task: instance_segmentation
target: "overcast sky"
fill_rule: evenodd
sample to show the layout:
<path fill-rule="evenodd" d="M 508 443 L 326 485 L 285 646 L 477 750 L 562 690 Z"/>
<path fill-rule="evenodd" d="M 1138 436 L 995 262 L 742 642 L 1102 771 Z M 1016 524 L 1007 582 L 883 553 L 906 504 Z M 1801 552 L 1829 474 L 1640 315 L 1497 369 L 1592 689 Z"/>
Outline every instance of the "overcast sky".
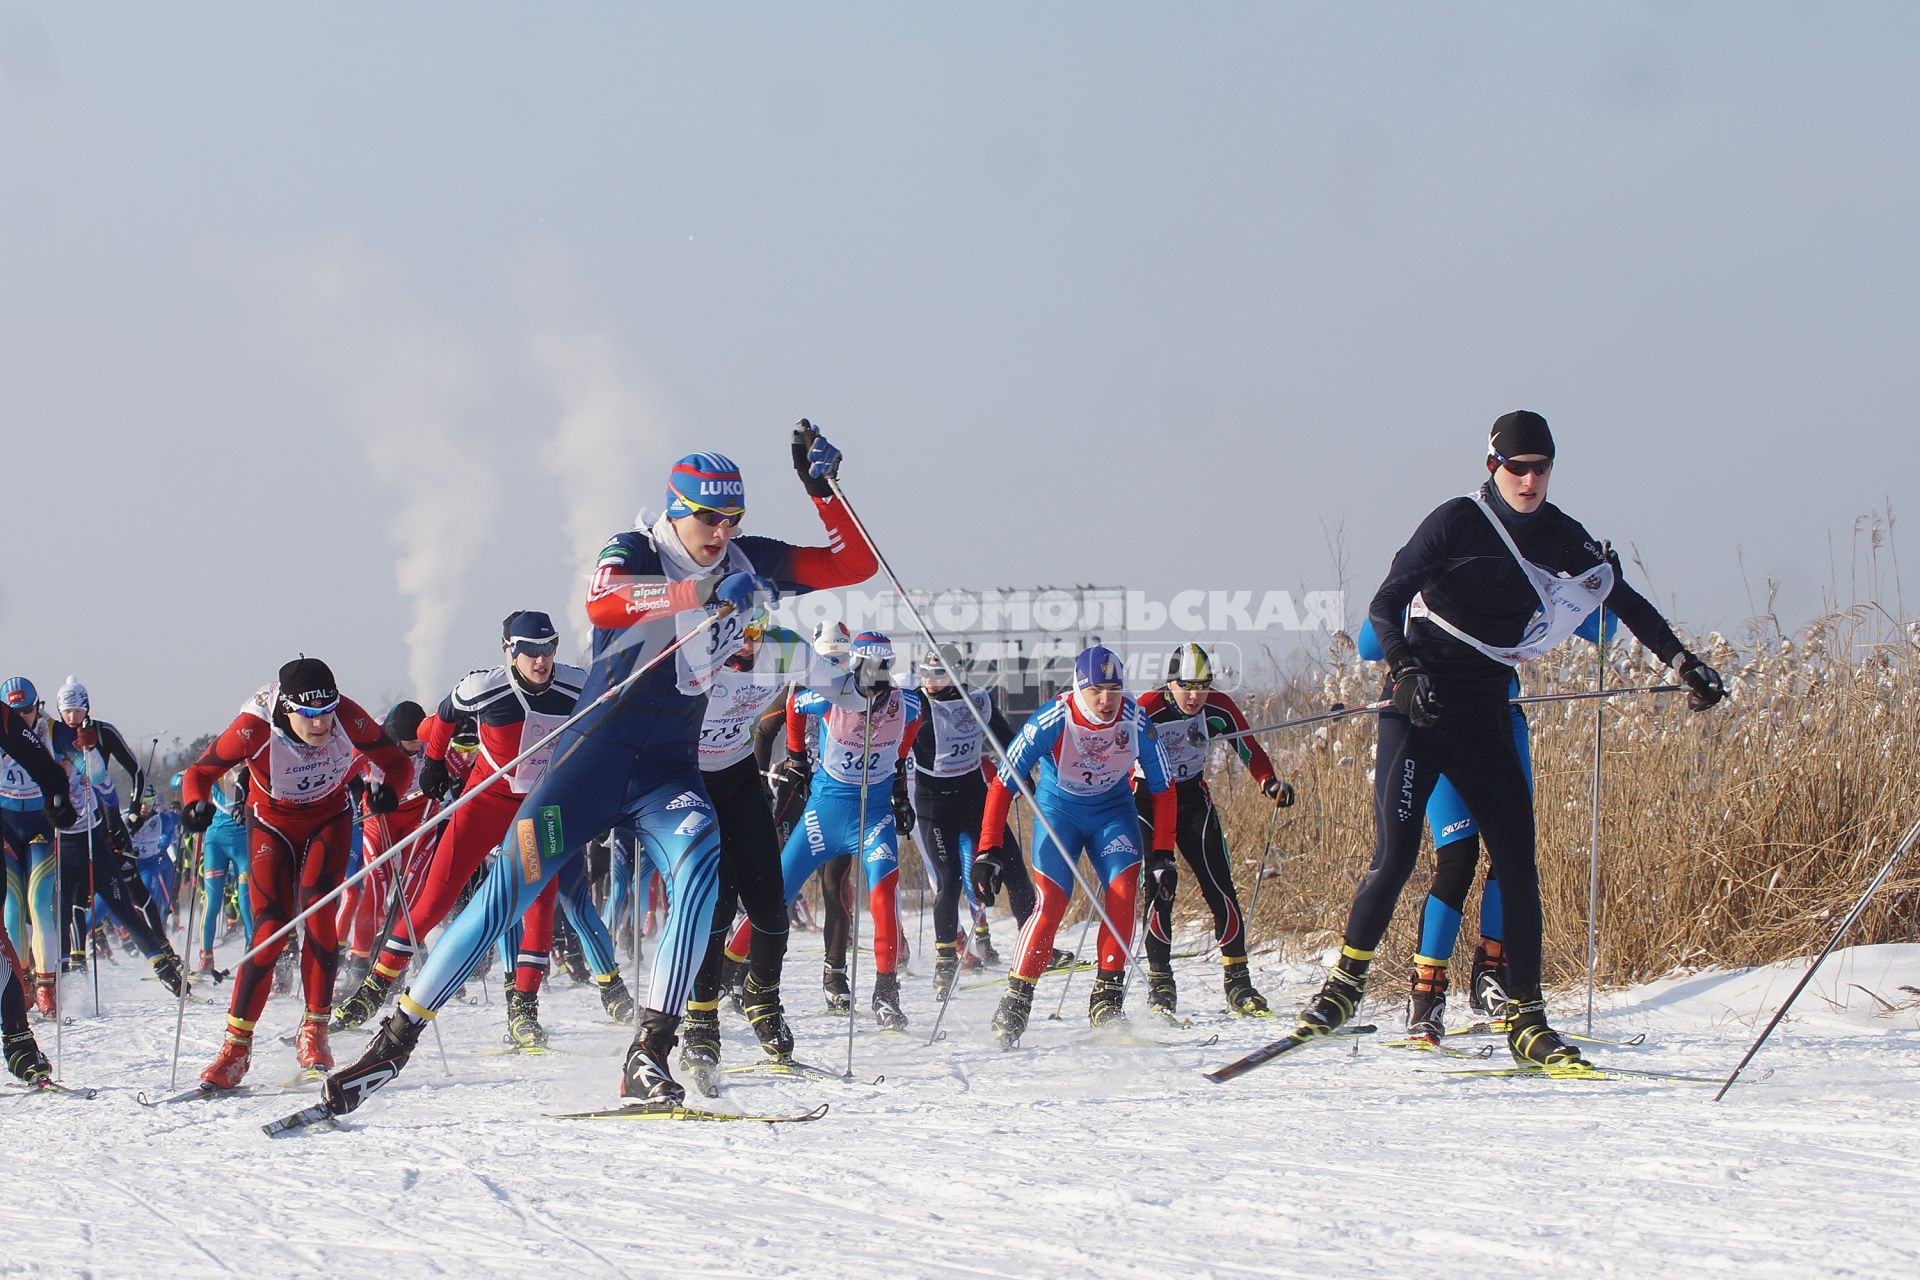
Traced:
<path fill-rule="evenodd" d="M 1487 425 L 1516 406 L 1545 413 L 1561 445 L 1551 496 L 1598 534 L 1638 549 L 1652 575 L 1631 573 L 1685 629 L 1735 628 L 1771 575 L 1789 625 L 1815 613 L 1835 576 L 1846 598 L 1855 516 L 1911 499 L 1917 458 L 1920 7 L 1909 4 L 519 5 L 0 4 L 0 426 L 7 509 L 0 665 L 51 692 L 69 672 L 91 685 L 96 711 L 135 734 L 211 730 L 296 650 L 328 658 L 350 695 L 437 698 L 460 672 L 496 659 L 499 619 L 513 608 L 574 608 L 594 548 L 659 496 L 672 458 L 698 448 L 731 453 L 746 470 L 750 531 L 813 540 L 819 534 L 785 456 L 789 423 L 808 414 L 846 451 L 846 489 L 911 587 L 1108 583 L 1148 591 L 1335 587 L 1327 531 L 1343 528 L 1356 618 L 1393 553 L 1429 508 L 1478 482 Z"/>

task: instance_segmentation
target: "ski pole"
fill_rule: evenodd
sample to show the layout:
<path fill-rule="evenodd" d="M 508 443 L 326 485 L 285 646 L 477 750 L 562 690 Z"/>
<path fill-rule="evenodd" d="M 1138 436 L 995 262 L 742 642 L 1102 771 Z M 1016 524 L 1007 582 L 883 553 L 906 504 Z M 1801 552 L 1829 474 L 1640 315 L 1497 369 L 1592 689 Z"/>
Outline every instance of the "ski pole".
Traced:
<path fill-rule="evenodd" d="M 1081 934 L 1076 944 L 1075 959 L 1069 966 L 1054 1013 L 1049 1016 L 1049 1020 L 1062 1020 L 1065 1000 L 1075 974 L 1079 966 L 1080 958 L 1085 952 L 1087 937 L 1096 916 L 1090 911 L 1086 918 Z"/>
<path fill-rule="evenodd" d="M 492 783 L 550 743 L 601 705 L 614 703 L 644 675 L 730 611 L 724 609 L 707 617 L 615 684 L 606 689 L 513 758 L 500 765 L 478 783 L 469 782 L 460 795 L 427 822 L 317 900 L 308 904 L 266 939 L 255 945 L 239 959 L 235 967 L 253 960 L 274 943 L 287 936 L 313 914 L 421 839 L 431 829 L 440 825 Z"/>
<path fill-rule="evenodd" d="M 1272 810 L 1266 829 L 1262 857 L 1257 865 L 1254 887 L 1246 914 L 1245 928 L 1249 935 L 1256 919 L 1257 907 L 1266 874 L 1267 864 L 1271 857 L 1273 836 L 1280 812 L 1277 804 Z M 1250 955 L 1252 950 L 1250 941 L 1247 949 Z"/>
<path fill-rule="evenodd" d="M 1210 736 L 1207 741 L 1220 742 L 1327 721 L 1383 711 L 1392 707 L 1392 699 L 1383 699 L 1353 707 L 1335 706 L 1327 711 L 1298 717 L 1266 725 Z"/>
<path fill-rule="evenodd" d="M 927 623 L 885 555 L 846 496 L 836 477 L 829 475 L 826 479 L 832 493 L 875 556 L 877 562 L 904 604 L 915 627 L 926 640 L 942 669 L 957 686 L 964 686 L 963 675 L 950 666 Z M 962 697 L 961 701 L 981 728 L 983 739 L 1002 766 L 1001 772 L 1033 808 L 1036 820 L 1065 857 L 1069 846 L 1060 837 L 1035 797 L 1029 782 L 1014 770 L 1007 746 L 998 739 L 985 716 L 971 698 Z M 1093 908 L 1117 938 L 1132 935 L 1119 929 L 1106 910 L 1102 896 L 1079 867 L 1078 852 L 1067 858 L 1068 870 L 1082 890 L 1086 892 Z"/>
<path fill-rule="evenodd" d="M 182 942 L 182 955 L 191 955 L 191 941 L 194 916 L 201 895 L 198 888 L 201 837 L 190 837 L 189 863 L 195 868 L 196 889 L 190 896 Z M 182 1042 L 185 1009 L 187 1001 L 188 982 L 183 978 L 177 1001 L 176 1030 L 169 1084 L 170 1089 L 177 1088 L 177 1074 Z"/>
<path fill-rule="evenodd" d="M 1376 713 L 1390 709 L 1393 704 L 1391 699 L 1383 699 L 1354 707 L 1336 707 L 1326 712 L 1303 716 L 1274 723 L 1211 736 L 1207 741 L 1220 742 L 1363 714 Z M 1522 706 L 1546 703 L 1581 701 L 1638 694 L 1661 694 L 1687 691 L 1687 685 L 1663 683 L 1655 685 L 1519 696 L 1508 699 L 1509 705 Z"/>
<path fill-rule="evenodd" d="M 83 922 L 87 927 L 83 936 L 85 952 L 88 956 L 92 980 L 93 1014 L 96 1019 L 101 1016 L 99 993 L 99 976 L 100 956 L 91 925 L 92 902 L 98 894 L 96 860 L 94 845 L 93 826 L 87 830 L 89 890 Z"/>
<path fill-rule="evenodd" d="M 418 942 L 419 934 L 412 917 L 402 889 L 403 874 L 405 866 L 404 861 L 396 871 L 393 895 L 398 902 L 400 911 L 408 927 L 410 936 Z M 449 1078 L 453 1077 L 449 1058 L 445 1049 L 443 1034 L 439 1027 L 437 1018 L 429 1018 L 429 1023 L 433 1025 L 437 1049 L 442 1061 L 444 1074 Z M 379 815 L 383 838 L 391 840 L 391 830 L 386 815 Z"/>
<path fill-rule="evenodd" d="M 1713 1100 L 1720 1101 L 1790 1009 L 1794 1002 L 1809 983 L 1821 964 L 1860 918 L 1876 893 L 1890 876 L 1898 863 L 1920 836 L 1920 820 L 1916 820 L 1839 927 L 1810 965 L 1785 1001 L 1750 1047 L 1716 1094 Z"/>
<path fill-rule="evenodd" d="M 1594 728 L 1594 762 L 1591 789 L 1591 810 L 1586 989 L 1585 1033 L 1592 1035 L 1597 965 L 1597 918 L 1600 868 L 1599 853 L 1602 774 L 1604 702 L 1599 699 L 1606 691 L 1606 610 L 1603 604 L 1596 613 L 1596 649 L 1598 657 L 1595 691 Z"/>

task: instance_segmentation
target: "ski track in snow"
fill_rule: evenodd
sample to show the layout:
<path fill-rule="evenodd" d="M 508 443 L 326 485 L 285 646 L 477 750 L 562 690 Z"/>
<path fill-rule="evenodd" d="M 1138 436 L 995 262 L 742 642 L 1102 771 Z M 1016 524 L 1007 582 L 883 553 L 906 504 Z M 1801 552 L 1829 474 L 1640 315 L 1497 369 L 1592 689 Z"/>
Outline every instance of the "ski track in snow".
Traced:
<path fill-rule="evenodd" d="M 1920 1274 L 1920 1232 L 1902 1207 L 1920 1204 L 1920 1007 L 1888 1013 L 1852 983 L 1900 1005 L 1920 983 L 1920 944 L 1838 952 L 1749 1071 L 1720 1106 L 1705 1085 L 1451 1079 L 1437 1072 L 1482 1064 L 1382 1049 L 1365 1039 L 1309 1047 L 1222 1086 L 1200 1075 L 1285 1032 L 1288 1021 L 1228 1019 L 1212 961 L 1176 962 L 1190 1031 L 1153 1023 L 1131 999 L 1137 1031 L 1180 1048 L 1085 1044 L 1085 975 L 1076 975 L 1062 1021 L 1049 1020 L 1062 978 L 1045 979 L 1023 1047 L 1001 1055 L 986 1032 L 998 989 L 961 992 L 934 1047 L 923 1044 L 937 1013 L 923 969 L 903 984 L 914 1025 L 904 1037 L 856 1024 L 854 1082 L 731 1077 L 714 1109 L 795 1112 L 829 1101 L 825 1120 L 798 1126 L 552 1120 L 542 1113 L 613 1105 L 626 1030 L 607 1022 L 591 989 L 558 982 L 541 1000 L 557 1052 L 537 1058 L 481 1054 L 501 1044 L 502 1005 L 451 1006 L 440 1019 L 454 1080 L 429 1033 L 402 1078 L 335 1129 L 265 1139 L 257 1125 L 307 1104 L 317 1087 L 286 1090 L 297 999 L 274 996 L 261 1023 L 249 1096 L 142 1109 L 134 1095 L 167 1093 L 176 1008 L 131 955 L 103 969 L 98 1019 L 87 979 L 69 978 L 64 1079 L 104 1090 L 98 1101 L 0 1095 L 0 1275 L 130 1277 L 295 1275 L 524 1276 L 533 1265 L 569 1276 L 1017 1276 L 1486 1275 L 1905 1276 Z M 1588 1047 L 1601 1064 L 1723 1077 L 1801 971 L 1791 965 L 1673 979 L 1602 997 L 1596 1034 L 1649 1037 L 1642 1047 Z M 837 1069 L 845 1064 L 846 1022 L 818 1012 L 818 934 L 795 935 L 786 991 L 802 1060 Z M 216 1006 L 188 1006 L 178 1088 L 186 1088 L 218 1047 L 229 987 Z M 1317 968 L 1255 963 L 1275 1008 L 1290 1012 L 1317 984 Z M 1399 1031 L 1398 985 L 1385 970 L 1364 1018 Z M 750 1032 L 730 1011 L 723 1016 L 727 1063 L 757 1060 Z M 1556 1001 L 1556 1024 L 1579 1030 L 1578 1000 Z M 363 1032 L 335 1037 L 343 1062 L 365 1045 Z"/>

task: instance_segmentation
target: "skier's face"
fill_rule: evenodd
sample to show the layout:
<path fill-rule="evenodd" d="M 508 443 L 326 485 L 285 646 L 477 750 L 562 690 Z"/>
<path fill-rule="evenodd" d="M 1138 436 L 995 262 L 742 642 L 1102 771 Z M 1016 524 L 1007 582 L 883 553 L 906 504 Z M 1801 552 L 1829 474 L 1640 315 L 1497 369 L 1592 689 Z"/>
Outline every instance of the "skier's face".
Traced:
<path fill-rule="evenodd" d="M 530 686 L 541 687 L 549 683 L 553 675 L 555 656 L 553 651 L 543 652 L 523 651 L 513 655 L 512 661 L 515 669 L 522 681 Z"/>
<path fill-rule="evenodd" d="M 1524 514 L 1536 511 L 1545 500 L 1553 461 L 1541 453 L 1515 456 L 1503 463 L 1489 462 L 1500 496 L 1516 511 Z M 1515 467 L 1520 467 L 1522 474 L 1515 474 Z M 1545 470 L 1538 464 L 1545 464 Z"/>
<path fill-rule="evenodd" d="M 675 519 L 671 523 L 683 546 L 696 563 L 707 568 L 717 563 L 725 553 L 737 526 L 732 522 L 708 523 L 706 516 L 711 513 L 698 512 Z"/>
<path fill-rule="evenodd" d="M 330 735 L 335 722 L 335 716 L 332 711 L 326 714 L 312 717 L 291 714 L 286 717 L 296 738 L 310 746 L 321 744 Z"/>
<path fill-rule="evenodd" d="M 1173 700 L 1178 710 L 1185 715 L 1192 715 L 1198 711 L 1207 698 L 1207 688 L 1194 689 L 1185 687 L 1180 682 L 1172 682 L 1170 686 Z"/>
<path fill-rule="evenodd" d="M 89 711 L 85 708 L 68 708 L 61 711 L 61 718 L 68 727 L 78 730 L 84 726 L 89 716 Z"/>
<path fill-rule="evenodd" d="M 1110 721 L 1118 714 L 1124 694 L 1123 686 L 1117 684 L 1098 684 L 1084 687 L 1079 693 L 1083 706 L 1094 720 L 1103 723 Z"/>

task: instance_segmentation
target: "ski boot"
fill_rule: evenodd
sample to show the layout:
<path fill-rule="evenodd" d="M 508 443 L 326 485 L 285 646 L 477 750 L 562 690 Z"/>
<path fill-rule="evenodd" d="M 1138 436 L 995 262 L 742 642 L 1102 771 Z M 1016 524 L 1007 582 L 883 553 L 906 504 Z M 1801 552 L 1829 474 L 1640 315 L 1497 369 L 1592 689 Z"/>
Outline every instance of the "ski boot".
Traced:
<path fill-rule="evenodd" d="M 1547 1023 L 1544 999 L 1511 1000 L 1507 1007 L 1508 1021 L 1507 1033 L 1509 1049 L 1516 1063 L 1524 1067 L 1537 1067 L 1549 1073 L 1590 1069 L 1591 1065 L 1576 1048 L 1565 1041 Z"/>
<path fill-rule="evenodd" d="M 206 975 L 211 974 L 215 971 L 214 954 L 210 949 L 202 949 L 194 972 L 199 975 Z"/>
<path fill-rule="evenodd" d="M 1028 1024 L 1035 987 L 1033 982 L 1017 976 L 1010 975 L 1006 989 L 990 1022 L 1001 1050 L 1010 1050 L 1017 1044 Z"/>
<path fill-rule="evenodd" d="M 397 1009 L 383 1020 L 378 1031 L 360 1057 L 348 1067 L 329 1076 L 322 1090 L 323 1101 L 333 1115 L 343 1115 L 355 1110 L 368 1096 L 395 1078 L 406 1065 L 426 1024 L 424 1020 L 416 1020 Z"/>
<path fill-rule="evenodd" d="M 296 1033 L 296 1058 L 298 1065 L 305 1069 L 325 1071 L 331 1070 L 334 1065 L 328 1034 L 329 1012 L 305 1012 Z"/>
<path fill-rule="evenodd" d="M 548 1033 L 538 1019 L 538 992 L 523 992 L 510 987 L 506 995 L 507 1017 L 507 1041 L 518 1049 L 545 1049 L 549 1042 Z"/>
<path fill-rule="evenodd" d="M 1063 970 L 1072 966 L 1076 963 L 1076 953 L 1057 948 L 1052 948 L 1047 965 L 1047 972 Z"/>
<path fill-rule="evenodd" d="M 1002 964 L 1002 960 L 993 945 L 988 927 L 984 924 L 973 927 L 973 951 L 983 965 L 997 967 Z"/>
<path fill-rule="evenodd" d="M 836 967 L 828 963 L 823 966 L 823 987 L 827 1010 L 832 1013 L 851 1013 L 851 997 L 846 966 Z"/>
<path fill-rule="evenodd" d="M 690 1002 L 682 1028 L 680 1065 L 684 1071 L 695 1072 L 717 1068 L 720 1060 L 721 1046 L 717 1004 L 701 1009 Z"/>
<path fill-rule="evenodd" d="M 187 983 L 182 963 L 178 955 L 169 946 L 159 954 L 151 958 L 150 964 L 159 980 L 168 987 L 169 991 L 177 997 L 187 993 Z"/>
<path fill-rule="evenodd" d="M 614 973 L 607 975 L 596 975 L 593 980 L 599 987 L 603 1008 L 614 1021 L 628 1025 L 634 1021 L 636 1012 L 635 1003 L 620 974 Z"/>
<path fill-rule="evenodd" d="M 24 1030 L 5 1034 L 0 1038 L 7 1070 L 16 1078 L 29 1085 L 35 1085 L 51 1079 L 51 1064 L 40 1049 L 31 1031 Z"/>
<path fill-rule="evenodd" d="M 1445 1038 L 1444 1006 L 1449 984 L 1448 968 L 1443 964 L 1435 964 L 1418 957 L 1410 973 L 1410 989 L 1407 1017 L 1407 1039 L 1438 1046 Z"/>
<path fill-rule="evenodd" d="M 358 1027 L 376 1016 L 384 1005 L 398 981 L 397 977 L 386 975 L 379 967 L 370 970 L 362 982 L 335 1011 L 331 1029 L 338 1030 Z"/>
<path fill-rule="evenodd" d="M 661 1106 L 678 1106 L 684 1102 L 685 1090 L 672 1076 L 668 1067 L 668 1057 L 676 1041 L 675 1035 L 678 1019 L 672 1015 L 649 1009 L 641 1016 L 638 1029 L 626 1057 L 620 1091 L 621 1097 Z"/>
<path fill-rule="evenodd" d="M 35 978 L 33 996 L 34 1007 L 43 1017 L 51 1019 L 59 1016 L 57 996 L 57 984 L 56 975 L 49 973 L 36 973 Z"/>
<path fill-rule="evenodd" d="M 1352 1018 L 1364 995 L 1372 954 L 1343 945 L 1340 958 L 1328 975 L 1321 989 L 1298 1016 L 1301 1028 L 1313 1034 L 1330 1035 Z"/>
<path fill-rule="evenodd" d="M 1483 940 L 1476 949 L 1471 974 L 1469 1001 L 1472 1010 L 1494 1020 L 1506 1019 L 1508 1010 L 1507 974 L 1502 942 Z"/>
<path fill-rule="evenodd" d="M 238 1088 L 249 1068 L 253 1031 L 252 1025 L 230 1016 L 225 1038 L 217 1057 L 200 1075 L 201 1082 L 211 1089 L 224 1091 Z"/>
<path fill-rule="evenodd" d="M 870 1001 L 877 1025 L 887 1030 L 902 1030 L 908 1025 L 909 1021 L 901 1006 L 898 972 L 876 974 Z"/>
<path fill-rule="evenodd" d="M 1177 1004 L 1177 986 L 1170 970 L 1150 968 L 1148 974 L 1147 1007 L 1149 1011 L 1170 1020 L 1175 1019 Z"/>
<path fill-rule="evenodd" d="M 934 996 L 937 1001 L 943 1003 L 948 1000 L 959 971 L 959 962 L 956 943 L 936 943 L 936 960 L 933 976 Z"/>
<path fill-rule="evenodd" d="M 1097 1030 L 1124 1028 L 1128 1021 L 1123 1005 L 1125 991 L 1123 973 L 1100 970 L 1095 973 L 1089 1000 L 1089 1025 Z"/>
<path fill-rule="evenodd" d="M 1223 983 L 1228 1009 L 1245 1016 L 1257 1016 L 1269 1014 L 1270 1010 L 1268 1002 L 1254 987 L 1251 981 L 1247 962 L 1244 957 L 1228 957 L 1223 954 Z"/>
<path fill-rule="evenodd" d="M 61 961 L 61 974 L 86 974 L 88 967 L 85 953 L 75 953 L 68 956 Z"/>
<path fill-rule="evenodd" d="M 764 987 L 750 974 L 745 981 L 743 1000 L 745 1013 L 764 1052 L 776 1060 L 784 1061 L 791 1057 L 794 1043 L 791 1031 L 784 1017 L 778 982 Z"/>
<path fill-rule="evenodd" d="M 748 970 L 747 960 L 737 960 L 723 954 L 721 977 L 721 993 L 731 1004 L 736 1013 L 746 1017 L 745 994 L 745 983 Z"/>

